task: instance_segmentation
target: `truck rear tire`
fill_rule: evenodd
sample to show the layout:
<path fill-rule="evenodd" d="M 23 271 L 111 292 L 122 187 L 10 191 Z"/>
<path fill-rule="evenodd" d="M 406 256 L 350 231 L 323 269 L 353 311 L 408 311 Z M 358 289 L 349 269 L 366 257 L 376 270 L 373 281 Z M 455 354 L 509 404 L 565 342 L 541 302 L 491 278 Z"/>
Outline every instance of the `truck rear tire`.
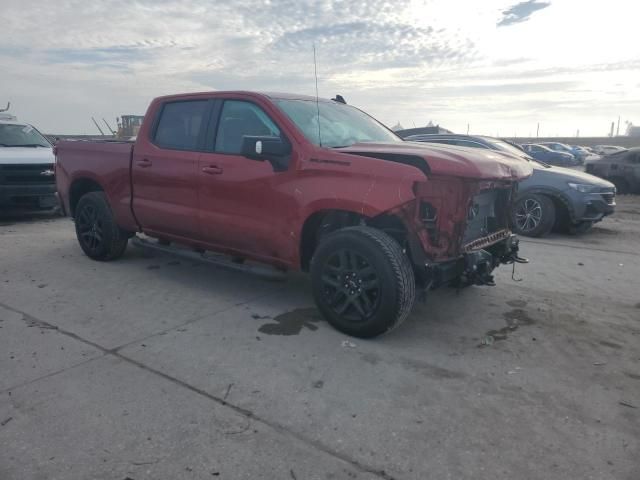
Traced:
<path fill-rule="evenodd" d="M 320 311 L 328 322 L 336 329 L 349 335 L 362 338 L 374 337 L 387 332 L 400 325 L 407 317 L 411 311 L 415 300 L 415 279 L 413 270 L 409 260 L 395 240 L 382 231 L 366 226 L 344 228 L 330 234 L 323 238 L 312 258 L 310 270 L 314 297 Z"/>
<path fill-rule="evenodd" d="M 104 193 L 100 191 L 94 191 L 85 194 L 80 199 L 76 207 L 74 216 L 76 233 L 79 244 L 86 255 L 94 260 L 103 261 L 113 260 L 122 256 L 126 249 L 129 236 L 128 232 L 121 229 L 116 223 L 112 212 Z"/>

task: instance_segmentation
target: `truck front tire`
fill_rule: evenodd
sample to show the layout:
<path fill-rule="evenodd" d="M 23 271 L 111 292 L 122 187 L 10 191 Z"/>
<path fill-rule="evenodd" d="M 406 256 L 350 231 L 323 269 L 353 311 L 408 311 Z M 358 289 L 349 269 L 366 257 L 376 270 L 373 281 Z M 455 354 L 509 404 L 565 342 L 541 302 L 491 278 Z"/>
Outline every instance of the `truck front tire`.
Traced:
<path fill-rule="evenodd" d="M 94 260 L 105 261 L 113 260 L 122 256 L 127 246 L 129 235 L 116 224 L 113 214 L 104 193 L 100 191 L 95 191 L 84 194 L 80 199 L 75 209 L 75 228 L 78 241 L 85 254 Z"/>
<path fill-rule="evenodd" d="M 330 234 L 322 239 L 311 261 L 311 273 L 313 292 L 316 304 L 327 321 L 336 329 L 349 335 L 362 338 L 374 337 L 387 332 L 401 324 L 411 312 L 415 299 L 415 282 L 414 273 L 409 260 L 395 240 L 382 231 L 366 226 L 344 228 Z"/>

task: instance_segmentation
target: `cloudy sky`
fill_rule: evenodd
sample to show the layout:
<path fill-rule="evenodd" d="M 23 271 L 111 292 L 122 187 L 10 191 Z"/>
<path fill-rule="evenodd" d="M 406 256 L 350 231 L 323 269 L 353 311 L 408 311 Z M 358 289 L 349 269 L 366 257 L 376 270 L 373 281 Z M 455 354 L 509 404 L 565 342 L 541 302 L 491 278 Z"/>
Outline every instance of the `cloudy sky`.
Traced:
<path fill-rule="evenodd" d="M 622 132 L 626 119 L 640 125 L 640 5 L 634 0 L 585 1 L 581 0 L 400 0 L 396 1 L 308 0 L 217 1 L 211 0 L 58 0 L 54 2 L 23 0 L 0 0 L 2 16 L 0 50 L 0 105 L 10 99 L 13 113 L 50 133 L 96 133 L 89 117 L 106 118 L 111 124 L 119 114 L 142 114 L 153 96 L 189 91 L 247 89 L 314 94 L 312 44 L 317 46 L 320 96 L 330 97 L 338 93 L 390 126 L 399 121 L 404 127 L 423 126 L 430 120 L 463 134 L 469 123 L 471 133 L 507 136 L 534 134 L 539 121 L 541 135 L 603 135 L 620 115 Z"/>

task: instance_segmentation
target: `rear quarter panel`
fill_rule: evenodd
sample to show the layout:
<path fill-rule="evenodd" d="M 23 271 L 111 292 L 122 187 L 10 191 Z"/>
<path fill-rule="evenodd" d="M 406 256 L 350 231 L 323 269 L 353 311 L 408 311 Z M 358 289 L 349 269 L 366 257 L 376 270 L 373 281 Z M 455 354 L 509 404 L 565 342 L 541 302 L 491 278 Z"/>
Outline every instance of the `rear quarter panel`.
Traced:
<path fill-rule="evenodd" d="M 130 166 L 133 143 L 126 142 L 78 141 L 60 141 L 56 146 L 56 177 L 57 189 L 66 211 L 71 215 L 70 202 L 70 193 L 74 183 L 84 180 L 90 180 L 98 184 L 104 190 L 118 225 L 127 230 L 136 230 L 137 226 L 131 210 L 131 202 L 132 194 L 130 178 Z"/>

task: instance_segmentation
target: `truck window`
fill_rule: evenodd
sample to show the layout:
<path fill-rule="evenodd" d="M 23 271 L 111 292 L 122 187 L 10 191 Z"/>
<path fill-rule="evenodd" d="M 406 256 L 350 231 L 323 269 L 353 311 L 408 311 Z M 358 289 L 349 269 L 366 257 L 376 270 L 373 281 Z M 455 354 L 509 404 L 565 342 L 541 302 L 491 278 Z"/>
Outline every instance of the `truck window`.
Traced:
<path fill-rule="evenodd" d="M 200 130 L 207 107 L 207 100 L 200 100 L 196 101 L 183 101 L 164 104 L 154 137 L 154 143 L 163 148 L 182 150 L 197 150 Z"/>
<path fill-rule="evenodd" d="M 275 102 L 280 108 L 296 125 L 308 140 L 314 144 L 332 148 L 346 147 L 361 142 L 399 142 L 403 140 L 370 116 L 354 107 L 335 102 L 322 101 L 318 103 L 308 100 L 298 100 L 280 99 Z"/>
<path fill-rule="evenodd" d="M 261 108 L 251 102 L 234 100 L 226 100 L 223 105 L 216 137 L 215 147 L 215 151 L 220 153 L 235 154 L 240 154 L 244 136 L 269 136 L 280 137 L 280 130 L 276 125 Z"/>

